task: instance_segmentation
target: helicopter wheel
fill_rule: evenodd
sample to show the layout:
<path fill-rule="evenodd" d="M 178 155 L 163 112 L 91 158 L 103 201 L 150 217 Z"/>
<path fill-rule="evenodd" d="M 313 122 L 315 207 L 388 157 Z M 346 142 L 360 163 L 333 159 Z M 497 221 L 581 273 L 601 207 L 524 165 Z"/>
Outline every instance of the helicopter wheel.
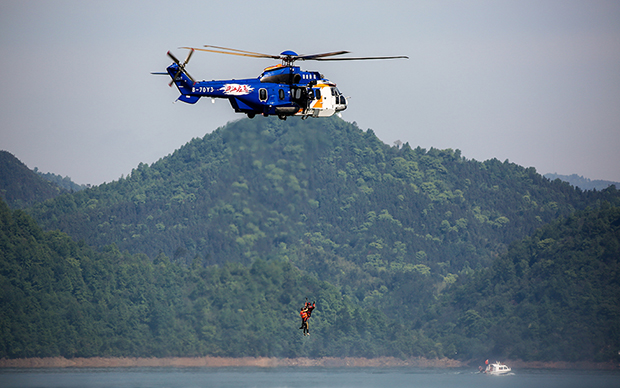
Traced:
<path fill-rule="evenodd" d="M 285 115 L 278 115 L 279 119 L 284 120 L 288 119 L 287 118 L 287 116 Z"/>
<path fill-rule="evenodd" d="M 247 117 L 250 119 L 253 119 L 255 117 L 255 113 L 251 112 L 253 113 L 247 113 Z"/>

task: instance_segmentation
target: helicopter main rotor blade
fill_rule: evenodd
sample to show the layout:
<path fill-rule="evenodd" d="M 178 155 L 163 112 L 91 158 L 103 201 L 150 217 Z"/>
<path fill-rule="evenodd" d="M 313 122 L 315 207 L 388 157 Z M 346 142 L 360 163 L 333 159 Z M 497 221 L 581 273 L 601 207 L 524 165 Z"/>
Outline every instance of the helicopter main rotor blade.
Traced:
<path fill-rule="evenodd" d="M 204 47 L 231 51 L 248 54 L 267 57 L 273 57 L 273 55 L 265 54 L 254 52 L 236 49 L 223 47 L 210 45 L 204 45 Z"/>
<path fill-rule="evenodd" d="M 332 58 L 330 57 L 351 53 L 348 51 L 337 51 L 325 53 L 302 55 L 297 55 L 293 52 L 284 52 L 278 55 L 274 55 L 266 54 L 243 50 L 211 45 L 204 45 L 205 48 L 199 48 L 181 47 L 184 49 L 197 50 L 207 52 L 217 53 L 240 56 L 259 58 L 281 59 L 286 66 L 290 66 L 297 60 L 303 61 L 307 60 L 326 61 L 343 61 L 366 60 L 406 59 L 409 58 L 406 56 L 390 56 L 368 57 L 358 57 Z M 290 53 L 296 55 L 286 55 Z"/>
<path fill-rule="evenodd" d="M 318 60 L 318 58 L 322 58 L 324 57 L 340 55 L 350 53 L 349 51 L 335 51 L 337 52 L 332 52 L 319 54 L 303 55 L 298 56 L 297 60 Z"/>
<path fill-rule="evenodd" d="M 382 56 L 380 57 L 356 57 L 334 58 L 315 58 L 312 60 L 323 61 L 343 61 L 364 60 L 376 60 L 397 59 L 409 59 L 409 57 L 407 56 Z"/>
<path fill-rule="evenodd" d="M 248 56 L 253 56 L 257 57 L 266 58 L 280 59 L 282 56 L 282 54 L 278 55 L 274 55 L 255 52 L 237 49 L 218 46 L 210 45 L 204 45 L 203 47 L 217 50 L 213 50 L 210 52 L 215 52 L 236 55 L 240 55 L 232 52 L 243 54 L 248 54 Z M 336 52 L 332 52 L 320 54 L 302 55 L 292 56 L 293 58 L 302 60 L 328 56 L 339 55 L 349 53 L 348 51 L 338 51 Z M 227 50 L 225 51 L 219 51 L 221 50 Z"/>
<path fill-rule="evenodd" d="M 257 53 L 253 53 L 247 52 L 249 53 L 237 52 L 231 52 L 219 50 L 215 50 L 199 48 L 193 48 L 194 50 L 202 51 L 206 52 L 219 53 L 224 54 L 241 56 L 259 58 L 263 58 L 280 59 L 280 56 L 275 56 Z M 192 49 L 192 48 L 188 47 L 181 47 L 187 49 Z"/>

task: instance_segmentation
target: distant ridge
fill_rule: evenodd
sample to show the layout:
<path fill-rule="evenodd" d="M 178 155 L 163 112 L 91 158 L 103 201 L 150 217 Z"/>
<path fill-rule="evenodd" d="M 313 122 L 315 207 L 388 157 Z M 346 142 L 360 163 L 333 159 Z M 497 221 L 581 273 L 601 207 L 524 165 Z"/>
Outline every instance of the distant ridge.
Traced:
<path fill-rule="evenodd" d="M 563 175 L 555 173 L 548 173 L 543 176 L 551 180 L 559 179 L 568 183 L 583 190 L 603 190 L 612 185 L 615 185 L 617 188 L 620 187 L 620 182 L 609 181 L 605 180 L 592 180 L 576 174 L 567 175 Z"/>
<path fill-rule="evenodd" d="M 12 208 L 22 208 L 30 206 L 42 201 L 56 197 L 66 191 L 56 185 L 45 180 L 30 169 L 12 154 L 6 151 L 0 151 L 0 195 L 7 203 Z"/>
<path fill-rule="evenodd" d="M 36 166 L 34 172 L 44 179 L 66 190 L 71 192 L 83 190 L 90 186 L 82 184 L 78 184 L 72 181 L 70 177 L 67 176 L 63 177 L 61 175 L 52 173 L 50 172 L 46 173 L 40 172 Z"/>

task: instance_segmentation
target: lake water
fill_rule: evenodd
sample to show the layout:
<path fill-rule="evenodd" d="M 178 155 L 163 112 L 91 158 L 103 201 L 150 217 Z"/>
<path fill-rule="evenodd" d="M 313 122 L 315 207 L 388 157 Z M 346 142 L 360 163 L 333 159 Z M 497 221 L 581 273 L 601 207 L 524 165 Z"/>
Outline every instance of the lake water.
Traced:
<path fill-rule="evenodd" d="M 192 388 L 196 387 L 241 388 L 304 388 L 308 387 L 345 388 L 354 387 L 409 388 L 427 387 L 432 388 L 448 387 L 479 388 L 523 387 L 528 388 L 581 387 L 588 388 L 611 387 L 620 388 L 620 371 L 533 370 L 517 370 L 513 374 L 502 376 L 490 376 L 479 374 L 473 369 L 373 368 L 199 368 L 159 368 L 155 367 L 143 368 L 132 368 L 56 368 L 22 369 L 12 368 L 0 369 L 0 387 L 5 388 L 97 388 L 101 387 L 136 388 Z"/>

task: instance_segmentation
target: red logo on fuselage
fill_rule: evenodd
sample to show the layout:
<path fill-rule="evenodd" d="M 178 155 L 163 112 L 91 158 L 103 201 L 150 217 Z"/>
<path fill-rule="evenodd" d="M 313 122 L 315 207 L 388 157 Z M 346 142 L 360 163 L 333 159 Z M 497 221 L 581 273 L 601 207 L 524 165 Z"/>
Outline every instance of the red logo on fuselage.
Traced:
<path fill-rule="evenodd" d="M 224 94 L 231 95 L 245 95 L 250 93 L 250 92 L 255 89 L 249 86 L 250 85 L 232 84 L 226 84 L 221 88 L 218 90 L 222 90 Z"/>

